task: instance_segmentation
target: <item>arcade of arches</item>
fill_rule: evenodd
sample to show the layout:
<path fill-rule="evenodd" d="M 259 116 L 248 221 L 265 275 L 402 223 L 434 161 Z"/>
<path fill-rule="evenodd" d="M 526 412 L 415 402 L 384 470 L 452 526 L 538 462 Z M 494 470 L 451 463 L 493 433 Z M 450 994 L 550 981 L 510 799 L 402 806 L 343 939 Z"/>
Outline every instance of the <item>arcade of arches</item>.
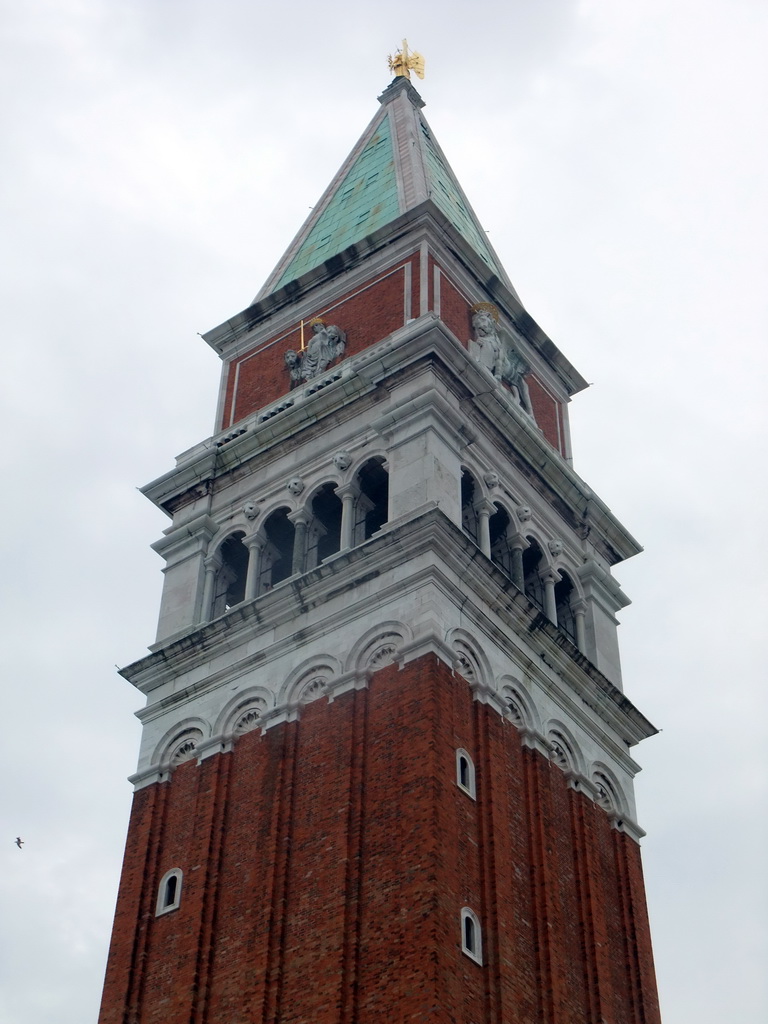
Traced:
<path fill-rule="evenodd" d="M 463 470 L 461 480 L 462 526 L 465 532 L 483 551 L 546 616 L 552 623 L 559 627 L 581 652 L 585 653 L 584 621 L 586 609 L 571 578 L 565 570 L 549 566 L 538 540 L 524 532 L 524 523 L 514 521 L 503 505 L 480 496 L 476 481 L 468 470 Z"/>
<path fill-rule="evenodd" d="M 351 483 L 341 486 L 328 481 L 315 489 L 303 507 L 293 512 L 287 507 L 280 507 L 270 513 L 258 531 L 248 537 L 242 530 L 229 535 L 206 562 L 206 583 L 203 604 L 208 613 L 205 618 L 215 618 L 241 602 L 266 593 L 288 577 L 311 570 L 336 553 L 358 545 L 373 536 L 388 521 L 388 475 L 384 459 L 376 456 L 362 466 Z"/>

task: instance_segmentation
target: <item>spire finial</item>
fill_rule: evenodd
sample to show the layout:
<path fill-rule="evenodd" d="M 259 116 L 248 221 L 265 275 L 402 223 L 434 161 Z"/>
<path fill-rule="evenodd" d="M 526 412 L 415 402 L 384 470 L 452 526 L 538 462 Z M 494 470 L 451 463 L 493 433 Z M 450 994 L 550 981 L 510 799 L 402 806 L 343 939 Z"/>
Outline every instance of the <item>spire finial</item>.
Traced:
<path fill-rule="evenodd" d="M 415 51 L 409 54 L 407 44 L 407 40 L 403 38 L 402 45 L 402 49 L 397 51 L 394 57 L 390 55 L 388 58 L 389 69 L 393 72 L 395 76 L 402 77 L 410 80 L 410 72 L 413 71 L 420 79 L 424 78 L 425 61 L 423 56 Z"/>

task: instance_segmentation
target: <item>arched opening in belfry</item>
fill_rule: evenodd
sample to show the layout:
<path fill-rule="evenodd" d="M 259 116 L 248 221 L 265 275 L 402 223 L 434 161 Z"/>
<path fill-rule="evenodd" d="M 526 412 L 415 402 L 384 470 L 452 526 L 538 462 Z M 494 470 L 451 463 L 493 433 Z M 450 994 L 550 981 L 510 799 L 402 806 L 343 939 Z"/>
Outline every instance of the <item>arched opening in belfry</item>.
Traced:
<path fill-rule="evenodd" d="M 316 493 L 311 502 L 312 521 L 309 529 L 308 542 L 307 569 L 314 568 L 327 558 L 339 551 L 341 542 L 342 503 L 336 494 L 337 484 L 329 482 L 323 485 Z"/>
<path fill-rule="evenodd" d="M 245 532 L 239 531 L 226 538 L 219 548 L 218 553 L 221 564 L 217 570 L 213 596 L 212 617 L 217 617 L 244 600 L 249 556 L 248 548 L 241 542 Z"/>
<path fill-rule="evenodd" d="M 501 505 L 495 503 L 496 511 L 490 516 L 489 527 L 491 558 L 507 575 L 512 576 L 512 557 L 507 535 L 510 522 L 510 516 Z"/>
<path fill-rule="evenodd" d="M 478 542 L 478 519 L 475 505 L 479 492 L 475 479 L 469 470 L 463 469 L 461 479 L 461 505 L 462 527 L 476 545 Z"/>
<path fill-rule="evenodd" d="M 356 503 L 356 513 L 354 535 L 354 543 L 360 543 L 368 539 L 388 521 L 389 511 L 389 480 L 385 460 L 380 456 L 369 459 L 358 472 L 356 478 L 360 493 Z"/>
<path fill-rule="evenodd" d="M 575 588 L 573 582 L 566 572 L 560 571 L 560 577 L 554 586 L 557 625 L 568 636 L 572 643 L 576 644 L 576 621 L 572 606 L 575 595 Z"/>
<path fill-rule="evenodd" d="M 523 566 L 524 592 L 527 598 L 543 610 L 544 606 L 544 585 L 540 575 L 542 566 L 543 553 L 537 541 L 532 537 L 527 537 L 529 546 L 523 551 Z"/>
<path fill-rule="evenodd" d="M 288 517 L 289 508 L 280 508 L 273 512 L 265 521 L 263 528 L 267 540 L 262 557 L 259 593 L 270 589 L 293 574 L 295 527 Z"/>

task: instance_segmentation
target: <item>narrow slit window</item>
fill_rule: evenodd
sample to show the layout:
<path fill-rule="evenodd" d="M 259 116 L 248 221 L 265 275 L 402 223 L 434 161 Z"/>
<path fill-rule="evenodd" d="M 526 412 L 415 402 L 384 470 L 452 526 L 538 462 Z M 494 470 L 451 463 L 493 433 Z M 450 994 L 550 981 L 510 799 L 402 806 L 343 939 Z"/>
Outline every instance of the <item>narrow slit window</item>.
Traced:
<path fill-rule="evenodd" d="M 472 798 L 476 800 L 475 769 L 472 759 L 466 750 L 460 748 L 456 752 L 456 782 L 459 788 Z"/>
<path fill-rule="evenodd" d="M 178 879 L 176 875 L 172 875 L 166 882 L 164 897 L 164 908 L 171 906 L 176 904 L 176 894 L 178 882 Z"/>
<path fill-rule="evenodd" d="M 471 917 L 467 915 L 464 919 L 464 943 L 467 951 L 474 953 L 475 951 L 475 926 Z"/>
<path fill-rule="evenodd" d="M 461 910 L 461 938 L 462 952 L 482 966 L 482 940 L 480 924 L 476 914 L 470 909 L 466 907 Z"/>
<path fill-rule="evenodd" d="M 183 873 L 178 867 L 166 872 L 161 881 L 158 890 L 156 909 L 156 916 L 160 916 L 178 908 L 180 904 Z"/>

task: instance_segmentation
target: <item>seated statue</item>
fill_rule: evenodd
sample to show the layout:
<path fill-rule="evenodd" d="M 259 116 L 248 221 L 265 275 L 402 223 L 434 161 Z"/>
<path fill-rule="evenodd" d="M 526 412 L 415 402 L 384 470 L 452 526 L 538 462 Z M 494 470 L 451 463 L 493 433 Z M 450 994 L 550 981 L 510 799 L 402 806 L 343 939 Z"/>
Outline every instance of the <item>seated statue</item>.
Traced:
<path fill-rule="evenodd" d="M 302 381 L 309 380 L 324 372 L 331 362 L 343 355 L 346 344 L 346 334 L 337 325 L 327 325 L 319 318 L 315 318 L 310 323 L 312 335 L 307 346 L 302 351 L 288 350 L 285 354 L 285 362 L 290 371 L 291 387 L 295 387 Z"/>
<path fill-rule="evenodd" d="M 472 306 L 472 324 L 474 336 L 469 343 L 469 354 L 481 365 L 487 368 L 496 379 L 507 385 L 526 414 L 534 418 L 528 386 L 524 376 L 531 371 L 519 354 L 508 341 L 501 339 L 499 331 L 499 313 L 496 306 L 487 302 L 479 302 Z"/>
<path fill-rule="evenodd" d="M 497 379 L 501 379 L 501 342 L 498 331 L 498 310 L 490 303 L 481 302 L 476 304 L 472 308 L 472 325 L 474 333 L 474 337 L 469 344 L 470 353 L 476 361 L 487 368 Z"/>

